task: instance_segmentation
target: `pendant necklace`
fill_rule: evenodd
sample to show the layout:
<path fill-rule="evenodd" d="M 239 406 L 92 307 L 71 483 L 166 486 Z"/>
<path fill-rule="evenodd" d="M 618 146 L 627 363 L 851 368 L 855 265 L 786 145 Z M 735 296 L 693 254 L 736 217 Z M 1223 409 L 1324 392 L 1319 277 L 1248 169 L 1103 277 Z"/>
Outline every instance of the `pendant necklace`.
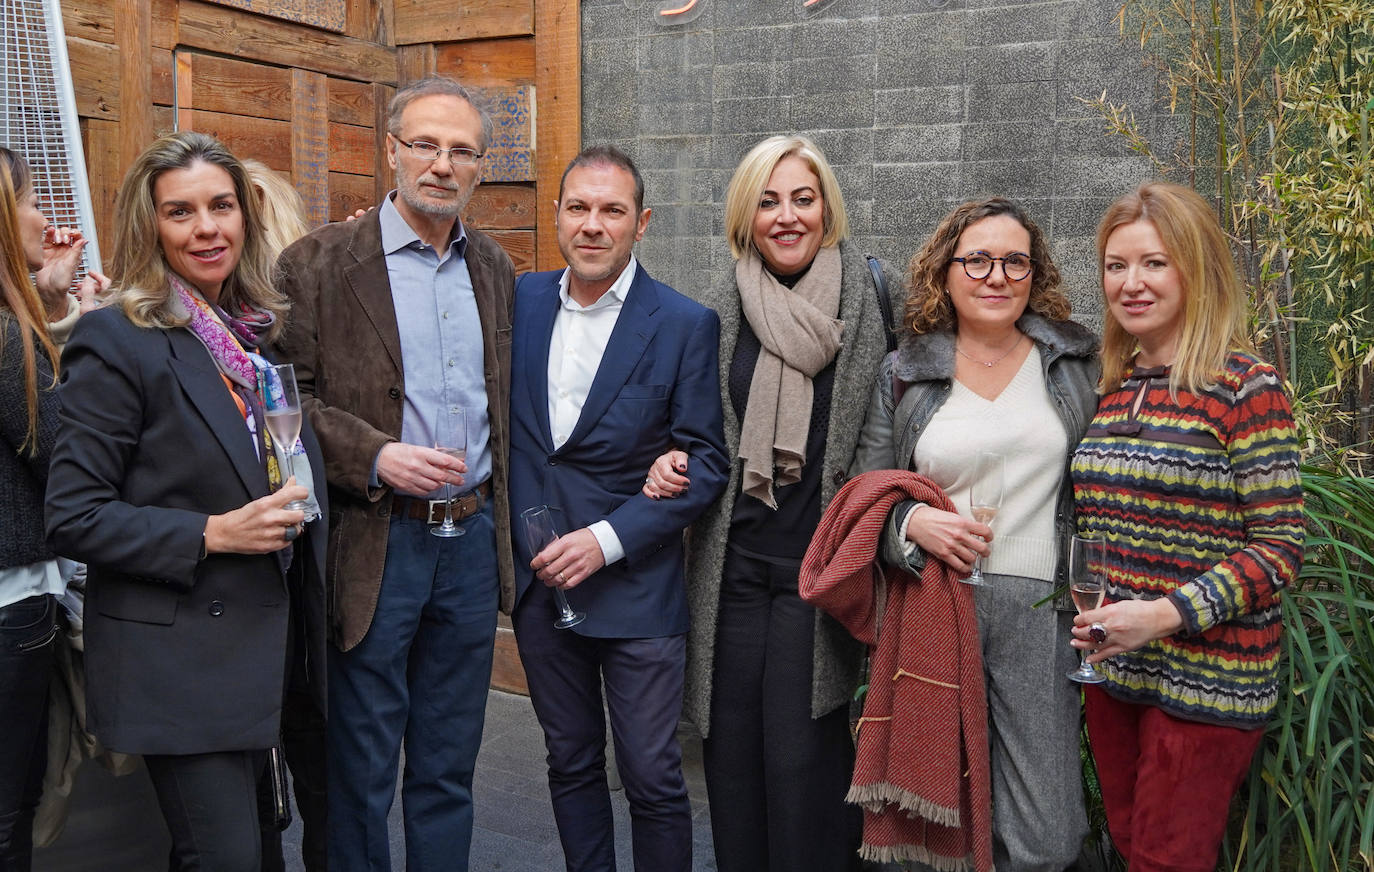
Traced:
<path fill-rule="evenodd" d="M 990 361 L 984 361 L 973 357 L 965 352 L 956 344 L 956 350 L 960 355 L 973 362 L 988 368 L 991 368 L 1005 359 L 1018 347 L 1025 334 L 1021 334 L 1005 353 L 994 360 Z"/>

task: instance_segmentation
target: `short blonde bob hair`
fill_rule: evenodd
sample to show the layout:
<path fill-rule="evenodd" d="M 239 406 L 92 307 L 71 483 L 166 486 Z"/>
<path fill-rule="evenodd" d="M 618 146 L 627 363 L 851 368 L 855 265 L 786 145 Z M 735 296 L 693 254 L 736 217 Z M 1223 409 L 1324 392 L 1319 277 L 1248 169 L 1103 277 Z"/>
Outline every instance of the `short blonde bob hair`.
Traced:
<path fill-rule="evenodd" d="M 238 264 L 224 283 L 217 304 L 232 316 L 244 306 L 274 314 L 275 322 L 264 339 L 272 340 L 284 325 L 290 302 L 273 287 L 274 256 L 265 242 L 257 194 L 242 163 L 218 140 L 201 132 L 183 131 L 160 137 L 139 156 L 125 176 L 116 198 L 116 223 L 110 273 L 115 290 L 112 299 L 137 326 L 165 329 L 184 326 L 187 317 L 174 314 L 168 264 L 162 251 L 153 194 L 154 183 L 163 173 L 203 162 L 222 168 L 231 176 L 244 224 L 244 241 Z"/>
<path fill-rule="evenodd" d="M 1105 251 L 1109 238 L 1117 228 L 1140 221 L 1152 223 L 1180 278 L 1183 296 L 1183 319 L 1176 358 L 1170 373 L 1170 390 L 1176 393 L 1180 388 L 1195 392 L 1213 385 L 1224 369 L 1231 350 L 1253 351 L 1247 335 L 1247 300 L 1227 239 L 1211 206 L 1192 189 L 1163 181 L 1151 181 L 1111 203 L 1098 226 L 1096 238 L 1100 278 L 1105 278 Z M 1135 339 L 1113 316 L 1104 296 L 1104 329 L 1100 391 L 1106 393 L 1118 389 L 1130 369 L 1138 347 Z"/>
<path fill-rule="evenodd" d="M 957 316 L 946 288 L 948 272 L 960 238 L 970 226 L 984 219 L 1001 215 L 1009 216 L 1027 230 L 1030 241 L 1029 255 L 1033 260 L 1027 309 L 1050 320 L 1063 321 L 1070 317 L 1071 307 L 1067 298 L 1059 289 L 1061 278 L 1044 235 L 1036 224 L 1017 203 L 1000 196 L 963 203 L 947 214 L 910 262 L 908 280 L 910 288 L 902 321 L 904 330 L 916 335 L 957 330 Z"/>
<path fill-rule="evenodd" d="M 823 211 L 823 229 L 822 246 L 832 246 L 849 236 L 849 226 L 843 198 L 833 170 L 819 147 L 809 138 L 799 135 L 777 135 L 761 141 L 746 154 L 737 167 L 727 189 L 725 203 L 725 232 L 734 258 L 741 259 L 753 246 L 753 222 L 761 196 L 777 164 L 785 158 L 794 155 L 803 159 L 819 179 Z"/>

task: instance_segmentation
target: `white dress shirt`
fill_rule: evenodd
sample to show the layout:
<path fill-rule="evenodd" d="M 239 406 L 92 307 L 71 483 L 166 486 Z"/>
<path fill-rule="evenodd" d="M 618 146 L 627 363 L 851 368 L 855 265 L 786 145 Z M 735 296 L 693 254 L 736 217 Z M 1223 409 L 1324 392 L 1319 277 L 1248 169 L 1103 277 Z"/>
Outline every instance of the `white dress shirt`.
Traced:
<path fill-rule="evenodd" d="M 605 294 L 589 306 L 581 306 L 569 296 L 569 272 L 566 268 L 560 278 L 560 307 L 555 319 L 551 337 L 547 371 L 549 421 L 555 450 L 562 447 L 576 427 L 597 371 L 637 270 L 637 261 L 632 254 L 628 263 Z M 624 549 L 611 524 L 603 518 L 588 527 L 597 539 L 607 565 L 623 558 Z"/>

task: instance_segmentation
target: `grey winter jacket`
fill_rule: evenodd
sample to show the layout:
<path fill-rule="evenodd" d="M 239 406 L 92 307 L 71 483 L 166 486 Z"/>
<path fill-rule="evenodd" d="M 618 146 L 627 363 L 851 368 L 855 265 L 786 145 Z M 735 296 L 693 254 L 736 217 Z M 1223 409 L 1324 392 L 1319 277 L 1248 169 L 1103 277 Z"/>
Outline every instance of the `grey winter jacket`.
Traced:
<path fill-rule="evenodd" d="M 739 489 L 740 467 L 738 459 L 741 424 L 729 400 L 728 379 L 743 316 L 733 267 L 707 293 L 688 294 L 718 312 L 721 322 L 719 355 L 726 444 L 732 464 L 729 482 L 723 496 L 690 528 L 687 556 L 688 601 L 691 615 L 684 711 L 704 737 L 709 732 L 713 672 L 721 582 L 734 503 Z M 842 270 L 839 318 L 845 323 L 837 359 L 822 473 L 822 511 L 847 479 L 869 394 L 886 350 L 886 336 L 873 280 L 863 253 L 850 242 L 840 243 Z M 836 621 L 818 610 L 815 624 L 811 716 L 822 716 L 849 701 L 858 683 L 863 648 Z M 894 314 L 903 312 L 905 294 L 900 276 L 884 268 Z"/>
<path fill-rule="evenodd" d="M 956 366 L 955 334 L 949 331 L 919 335 L 905 334 L 898 349 L 885 358 L 874 388 L 860 441 L 851 470 L 851 476 L 877 469 L 910 469 L 914 450 L 924 427 L 949 396 Z M 1097 335 L 1074 321 L 1055 322 L 1027 311 L 1017 322 L 1017 327 L 1034 341 L 1039 352 L 1045 381 L 1068 438 L 1068 449 L 1056 509 L 1056 535 L 1062 543 L 1074 532 L 1072 482 L 1067 468 L 1077 445 L 1097 410 L 1096 384 L 1100 373 Z M 902 551 L 903 533 L 898 527 L 911 503 L 903 503 L 890 513 L 882 547 L 882 558 L 887 565 L 904 566 L 919 572 L 925 557 L 919 550 L 908 560 Z M 1066 576 L 1065 548 L 1060 547 L 1055 583 L 1062 583 Z M 906 387 L 894 411 L 894 377 Z M 894 421 L 900 422 L 894 435 Z"/>

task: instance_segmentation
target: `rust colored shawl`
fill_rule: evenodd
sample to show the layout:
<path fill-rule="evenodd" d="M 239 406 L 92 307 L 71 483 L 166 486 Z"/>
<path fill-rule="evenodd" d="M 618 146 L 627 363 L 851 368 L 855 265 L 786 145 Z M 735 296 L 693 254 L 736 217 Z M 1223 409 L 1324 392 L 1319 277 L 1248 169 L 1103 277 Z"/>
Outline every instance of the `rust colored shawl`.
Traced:
<path fill-rule="evenodd" d="M 855 771 L 847 800 L 864 807 L 862 858 L 882 862 L 920 861 L 942 872 L 987 872 L 992 869 L 991 802 L 985 687 L 972 591 L 939 559 L 929 558 L 919 579 L 899 569 L 881 567 L 876 560 L 888 513 L 900 500 L 913 499 L 954 512 L 945 493 L 924 477 L 904 471 L 875 471 L 858 476 L 841 489 L 829 506 L 807 552 L 800 576 L 801 597 L 832 615 L 869 648 L 871 678 L 859 727 Z"/>

